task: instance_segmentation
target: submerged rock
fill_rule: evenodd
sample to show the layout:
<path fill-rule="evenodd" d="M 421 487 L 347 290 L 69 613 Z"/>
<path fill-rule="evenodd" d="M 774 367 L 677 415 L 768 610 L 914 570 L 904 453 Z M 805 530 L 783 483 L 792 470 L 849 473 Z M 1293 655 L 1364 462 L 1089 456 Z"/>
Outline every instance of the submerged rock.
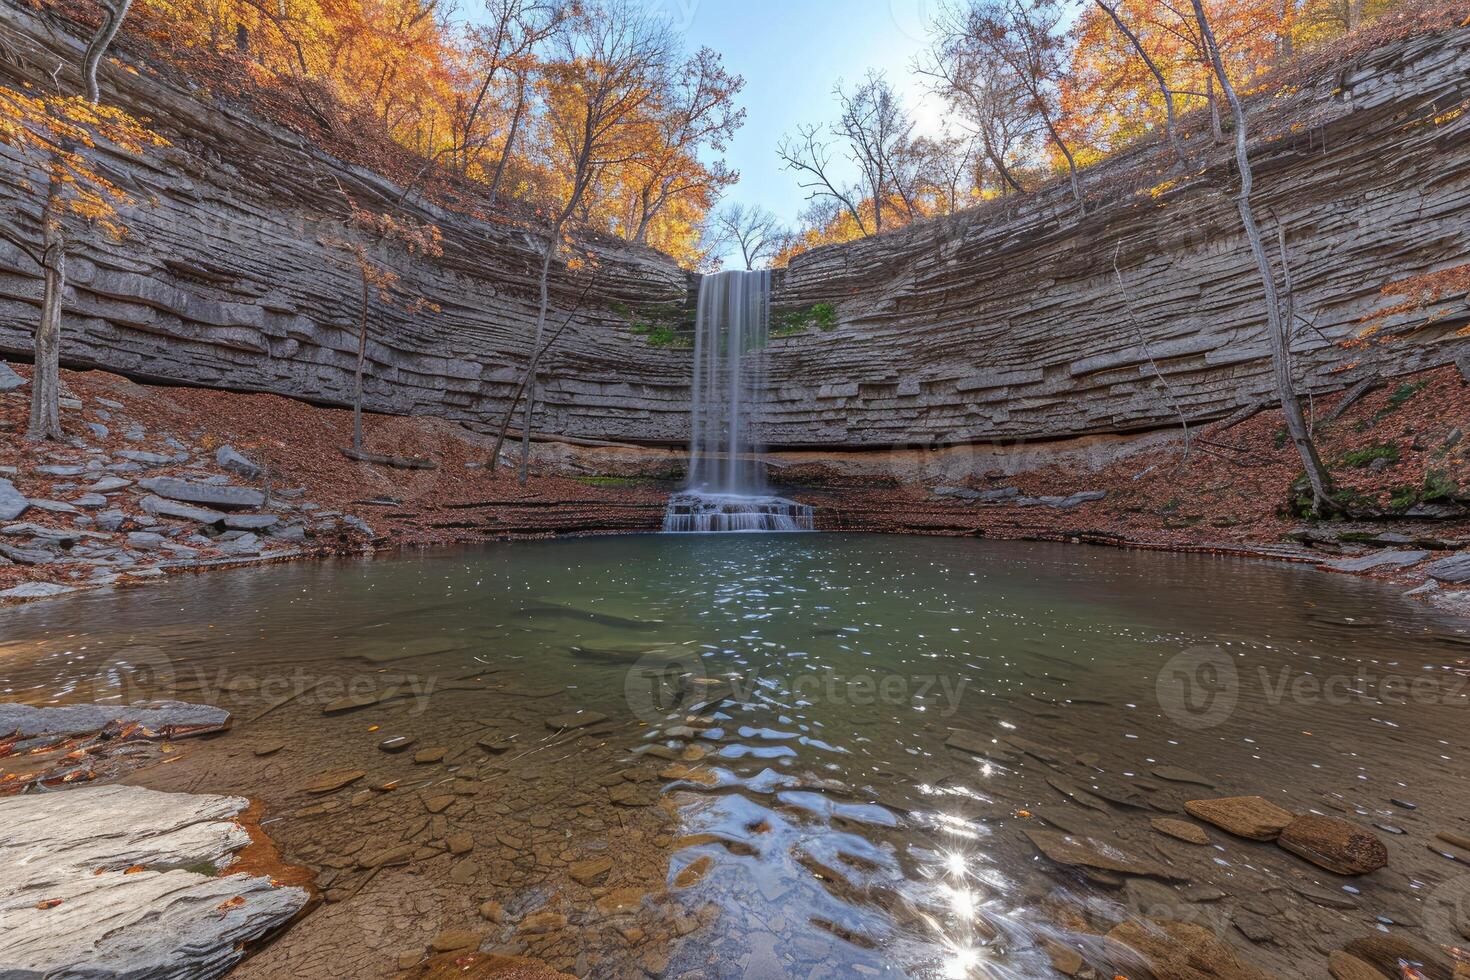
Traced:
<path fill-rule="evenodd" d="M 1127 921 L 1106 934 L 1109 945 L 1115 953 L 1116 965 L 1124 975 L 1137 976 L 1140 965 L 1159 980 L 1273 980 L 1271 975 L 1243 961 L 1207 928 L 1189 923 L 1153 919 Z"/>
<path fill-rule="evenodd" d="M 1089 837 L 1042 830 L 1024 830 L 1025 835 L 1048 859 L 1062 865 L 1094 869 L 1122 874 L 1181 881 L 1185 877 L 1155 862 L 1129 854 L 1110 842 Z"/>
<path fill-rule="evenodd" d="M 1356 875 L 1369 874 L 1386 866 L 1389 861 L 1386 846 L 1378 836 L 1367 830 L 1339 818 L 1312 814 L 1305 814 L 1294 819 L 1281 833 L 1276 841 L 1281 847 L 1321 867 L 1341 875 Z"/>
<path fill-rule="evenodd" d="M 1294 818 L 1293 814 L 1257 796 L 1187 801 L 1184 808 L 1190 815 L 1219 827 L 1236 836 L 1262 841 L 1275 840 Z"/>
<path fill-rule="evenodd" d="M 305 889 L 274 886 L 269 878 L 243 874 L 216 876 L 182 868 L 228 868 L 236 852 L 250 843 L 249 834 L 231 819 L 249 806 L 244 798 L 163 793 L 137 787 L 113 785 L 18 797 L 0 802 L 0 865 L 6 868 L 6 888 L 0 898 L 0 976 L 98 976 L 168 978 L 211 978 L 223 975 L 243 958 L 244 946 L 288 922 L 309 900 Z"/>

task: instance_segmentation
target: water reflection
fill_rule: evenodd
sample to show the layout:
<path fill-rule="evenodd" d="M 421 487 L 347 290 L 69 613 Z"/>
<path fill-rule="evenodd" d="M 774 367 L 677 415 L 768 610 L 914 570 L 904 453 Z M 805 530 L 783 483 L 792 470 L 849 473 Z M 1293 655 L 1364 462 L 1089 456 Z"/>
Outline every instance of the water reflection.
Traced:
<path fill-rule="evenodd" d="M 1103 896 L 1115 916 L 1135 898 L 1120 875 L 1046 862 L 1021 831 L 1036 827 L 1101 838 L 1180 870 L 1182 882 L 1159 885 L 1174 918 L 1195 914 L 1188 888 L 1218 890 L 1214 905 L 1234 913 L 1274 888 L 1342 888 L 1293 856 L 1224 837 L 1197 851 L 1153 833 L 1148 821 L 1199 795 L 1262 793 L 1300 810 L 1326 808 L 1369 822 L 1430 823 L 1468 735 L 1451 685 L 1413 689 L 1412 681 L 1463 675 L 1466 634 L 1373 585 L 1290 567 L 1185 557 L 962 541 L 828 535 L 783 537 L 631 538 L 511 545 L 421 557 L 268 569 L 185 579 L 149 590 L 6 610 L 0 690 L 33 703 L 130 696 L 167 687 L 190 699 L 220 701 L 254 722 L 248 736 L 281 735 L 374 772 L 390 758 L 375 746 L 391 734 L 449 746 L 449 771 L 494 787 L 548 780 L 562 798 L 588 796 L 553 818 L 516 814 L 559 845 L 526 866 L 530 837 L 487 829 L 477 852 L 521 871 L 485 881 L 523 901 L 549 901 L 579 852 L 609 848 L 609 826 L 630 827 L 659 798 L 676 824 L 661 847 L 663 889 L 695 931 L 666 934 L 667 971 L 716 976 L 848 976 L 864 972 L 940 977 L 1047 975 L 1055 943 L 1085 946 L 1097 937 L 1057 912 Z M 1321 966 L 1302 937 L 1366 927 L 1379 914 L 1413 922 L 1415 907 L 1439 870 L 1406 844 L 1399 878 L 1358 881 L 1358 920 L 1309 902 L 1250 956 L 1266 970 Z M 580 930 L 553 944 L 506 930 L 495 943 L 545 954 L 559 967 L 612 976 L 648 955 L 605 895 L 572 891 L 565 901 Z M 1217 651 L 1234 676 L 1231 709 L 1207 726 L 1165 696 L 1171 663 L 1193 684 L 1203 660 Z M 368 833 L 366 812 L 349 806 L 329 812 L 341 835 Z M 279 786 L 256 789 L 291 812 L 293 773 L 278 772 Z M 372 704 L 368 714 L 322 715 L 335 697 Z M 224 776 L 206 761 L 189 761 L 214 779 L 251 779 L 249 765 Z M 1408 701 L 1383 696 L 1386 677 L 1408 682 Z M 491 812 L 457 818 L 477 833 Z M 1389 800 L 1418 799 L 1412 819 Z M 298 848 L 320 843 L 303 828 Z"/>

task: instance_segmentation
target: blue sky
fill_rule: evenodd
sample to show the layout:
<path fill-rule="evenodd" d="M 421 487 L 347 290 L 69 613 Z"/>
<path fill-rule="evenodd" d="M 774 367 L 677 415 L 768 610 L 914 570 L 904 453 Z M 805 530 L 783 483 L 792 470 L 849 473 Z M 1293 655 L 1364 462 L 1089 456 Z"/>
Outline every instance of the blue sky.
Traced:
<path fill-rule="evenodd" d="M 650 10 L 663 13 L 687 40 L 690 51 L 706 45 L 722 53 L 728 69 L 747 79 L 742 101 L 747 111 L 746 121 L 725 158 L 741 175 L 741 181 L 725 199 L 766 207 L 790 223 L 805 206 L 805 193 L 797 186 L 796 174 L 783 170 L 774 151 L 781 137 L 803 123 L 827 122 L 837 115 L 831 92 L 838 79 L 856 81 L 870 68 L 883 69 L 914 111 L 925 132 L 942 128 L 942 108 L 910 70 L 912 59 L 926 48 L 924 23 L 936 8 L 937 0 L 646 0 Z"/>

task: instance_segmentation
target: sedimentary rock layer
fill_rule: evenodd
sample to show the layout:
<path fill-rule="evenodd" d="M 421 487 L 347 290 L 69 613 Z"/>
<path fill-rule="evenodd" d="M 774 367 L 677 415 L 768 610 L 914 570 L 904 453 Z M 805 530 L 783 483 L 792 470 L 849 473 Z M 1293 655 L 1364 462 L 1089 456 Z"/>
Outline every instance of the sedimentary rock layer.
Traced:
<path fill-rule="evenodd" d="M 1090 174 L 1085 216 L 1060 186 L 863 242 L 820 249 L 795 260 L 775 299 L 782 308 L 836 307 L 837 328 L 777 339 L 767 354 L 773 390 L 766 441 L 773 446 L 878 448 L 1138 431 L 1221 415 L 1271 395 L 1261 287 L 1235 212 L 1229 147 L 1201 152 L 1193 167 L 1160 177 L 1146 147 Z M 110 70 L 106 96 L 154 120 L 173 145 L 145 159 L 107 152 L 102 164 L 146 204 L 127 210 L 128 243 L 79 242 L 66 307 L 64 358 L 146 378 L 277 393 L 340 405 L 350 398 L 356 350 L 357 273 L 324 239 L 342 234 L 339 182 L 363 207 L 389 209 L 402 193 L 379 177 L 328 158 L 296 135 L 195 97 L 161 77 Z M 1339 345 L 1388 304 L 1381 286 L 1466 262 L 1470 248 L 1470 31 L 1403 40 L 1368 53 L 1256 109 L 1257 203 L 1271 233 L 1284 228 L 1301 317 L 1294 342 L 1298 373 L 1309 391 L 1339 389 L 1369 371 L 1390 373 L 1443 363 L 1467 343 L 1452 336 L 1468 321 L 1463 293 L 1387 321 L 1405 339 L 1383 348 L 1348 350 Z M 494 423 L 514 389 L 534 325 L 537 238 L 523 228 L 409 205 L 445 231 L 442 260 L 384 254 L 408 293 L 439 304 L 437 314 L 376 305 L 368 349 L 367 406 L 374 410 Z M 687 440 L 691 351 L 653 346 L 629 327 L 628 306 L 685 302 L 689 278 L 665 256 L 614 239 L 590 241 L 601 272 L 578 312 L 579 282 L 559 272 L 553 284 L 552 327 L 571 313 L 571 324 L 545 362 L 537 429 L 569 438 L 676 444 Z M 79 45 L 12 0 L 1 0 L 17 59 L 0 61 L 0 82 L 37 79 L 76 57 Z M 0 351 L 28 351 L 41 287 L 26 257 L 0 242 Z M 17 184 L 15 159 L 0 148 L 0 208 L 27 203 Z"/>

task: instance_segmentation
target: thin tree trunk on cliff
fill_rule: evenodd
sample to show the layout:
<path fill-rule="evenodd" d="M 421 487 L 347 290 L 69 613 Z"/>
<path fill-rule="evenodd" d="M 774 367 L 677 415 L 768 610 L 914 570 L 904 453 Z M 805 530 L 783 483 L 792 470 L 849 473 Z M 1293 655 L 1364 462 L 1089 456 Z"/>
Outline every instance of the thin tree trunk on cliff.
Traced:
<path fill-rule="evenodd" d="M 527 385 L 529 375 L 523 375 L 503 415 L 487 469 L 494 473 L 498 469 L 500 454 L 507 436 L 510 423 Z M 540 351 L 540 356 L 544 356 L 555 344 L 580 309 L 597 278 L 595 273 L 584 287 L 576 303 Z"/>
<path fill-rule="evenodd" d="M 1166 136 L 1180 162 L 1187 165 L 1188 157 L 1178 136 L 1176 126 L 1176 110 L 1174 96 L 1165 77 L 1155 61 L 1147 52 L 1138 36 L 1125 23 L 1115 9 L 1103 0 L 1095 0 L 1096 4 L 1107 13 L 1117 28 L 1125 37 L 1154 77 L 1165 103 L 1166 113 Z"/>
<path fill-rule="evenodd" d="M 517 74 L 517 95 L 516 106 L 502 151 L 497 162 L 488 193 L 489 204 L 493 205 L 498 197 L 502 180 L 516 140 L 527 101 L 525 72 L 523 71 Z"/>
<path fill-rule="evenodd" d="M 64 436 L 59 419 L 59 399 L 60 395 L 59 358 L 62 323 L 62 304 L 66 281 L 66 242 L 57 209 L 62 186 L 54 176 L 49 185 L 47 202 L 43 215 L 43 293 L 41 314 L 34 341 L 34 369 L 32 381 L 32 401 L 26 437 L 32 441 L 61 440 Z"/>
<path fill-rule="evenodd" d="M 127 14 L 132 0 L 102 0 L 104 14 L 102 22 L 85 51 L 82 67 L 83 82 L 87 99 L 95 105 L 100 99 L 100 91 L 97 79 L 97 72 L 99 65 L 118 33 Z"/>
<path fill-rule="evenodd" d="M 1312 490 L 1314 514 L 1320 514 L 1334 509 L 1330 495 L 1331 479 L 1318 454 L 1304 416 L 1291 371 L 1288 333 L 1282 319 L 1282 310 L 1273 271 L 1250 200 L 1253 180 L 1247 145 L 1247 120 L 1243 106 L 1228 76 L 1201 0 L 1191 0 L 1207 52 L 1233 114 L 1236 159 L 1241 181 L 1240 192 L 1236 199 L 1237 208 L 1262 280 L 1266 304 L 1267 325 L 1277 391 L 1289 435 L 1301 458 Z"/>
<path fill-rule="evenodd" d="M 362 413 L 364 373 L 368 331 L 368 320 L 370 300 L 370 287 L 366 270 L 362 270 L 362 285 L 357 357 L 355 370 L 353 412 L 353 450 L 359 453 L 363 453 Z"/>
<path fill-rule="evenodd" d="M 561 239 L 562 229 L 566 219 L 565 212 L 554 225 L 548 238 L 539 279 L 539 300 L 537 320 L 524 382 L 525 398 L 521 438 L 521 455 L 518 474 L 518 483 L 523 486 L 527 484 L 529 476 L 529 462 L 532 422 L 536 393 L 536 374 L 542 350 L 542 340 L 549 308 L 549 278 L 552 262 Z"/>

